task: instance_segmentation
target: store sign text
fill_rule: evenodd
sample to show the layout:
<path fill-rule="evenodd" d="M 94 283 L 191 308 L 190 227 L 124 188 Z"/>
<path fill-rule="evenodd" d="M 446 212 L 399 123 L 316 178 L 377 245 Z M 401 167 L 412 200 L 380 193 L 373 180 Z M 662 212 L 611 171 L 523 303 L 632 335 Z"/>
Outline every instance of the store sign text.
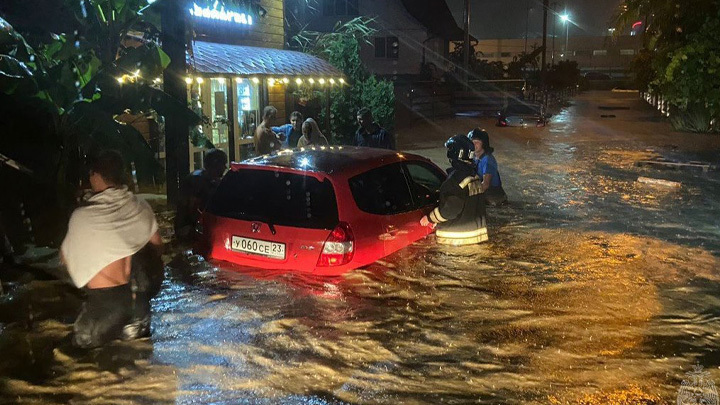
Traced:
<path fill-rule="evenodd" d="M 208 7 L 203 8 L 196 4 L 193 4 L 193 8 L 189 10 L 190 14 L 195 17 L 235 23 L 245 25 L 253 25 L 253 19 L 250 15 L 229 10 L 225 10 L 224 6 L 211 9 Z"/>

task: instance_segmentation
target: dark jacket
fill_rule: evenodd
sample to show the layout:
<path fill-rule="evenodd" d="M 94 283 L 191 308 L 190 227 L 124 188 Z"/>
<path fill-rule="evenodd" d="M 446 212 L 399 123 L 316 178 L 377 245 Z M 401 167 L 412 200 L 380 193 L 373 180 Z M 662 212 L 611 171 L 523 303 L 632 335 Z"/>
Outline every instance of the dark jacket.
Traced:
<path fill-rule="evenodd" d="M 485 215 L 485 203 L 482 193 L 481 180 L 477 175 L 473 166 L 460 167 L 464 164 L 460 164 L 457 169 L 453 170 L 441 186 L 439 205 L 428 216 L 431 222 L 437 224 L 436 231 L 437 242 L 442 244 L 461 245 L 480 243 L 488 240 Z"/>
<path fill-rule="evenodd" d="M 200 216 L 200 211 L 204 210 L 205 206 L 218 184 L 220 179 L 212 179 L 205 169 L 201 169 L 193 172 L 183 179 L 179 188 L 179 195 L 175 220 L 175 233 L 177 238 L 184 241 L 192 241 L 195 236 L 195 229 Z"/>
<path fill-rule="evenodd" d="M 395 144 L 393 136 L 383 128 L 377 124 L 373 123 L 369 134 L 362 127 L 357 130 L 355 137 L 355 145 L 363 147 L 381 148 L 395 150 Z"/>

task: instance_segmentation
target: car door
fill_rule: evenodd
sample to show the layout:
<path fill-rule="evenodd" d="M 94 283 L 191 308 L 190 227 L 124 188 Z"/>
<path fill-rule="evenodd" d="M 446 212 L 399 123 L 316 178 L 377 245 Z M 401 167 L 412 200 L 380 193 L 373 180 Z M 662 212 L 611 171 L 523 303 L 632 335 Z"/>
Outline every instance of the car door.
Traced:
<path fill-rule="evenodd" d="M 430 163 L 422 161 L 411 161 L 405 163 L 406 175 L 408 179 L 413 200 L 415 217 L 420 218 L 430 212 L 439 203 L 439 191 L 442 184 L 447 177 L 446 173 L 436 166 Z M 430 227 L 421 227 L 418 222 L 408 224 L 408 236 L 413 242 L 426 236 L 433 231 Z"/>
<path fill-rule="evenodd" d="M 350 179 L 350 185 L 353 196 L 360 210 L 372 215 L 377 225 L 378 239 L 383 243 L 383 257 L 402 248 L 408 244 L 408 234 L 409 223 L 421 219 L 417 215 L 405 171 L 402 163 L 394 163 L 370 170 Z"/>

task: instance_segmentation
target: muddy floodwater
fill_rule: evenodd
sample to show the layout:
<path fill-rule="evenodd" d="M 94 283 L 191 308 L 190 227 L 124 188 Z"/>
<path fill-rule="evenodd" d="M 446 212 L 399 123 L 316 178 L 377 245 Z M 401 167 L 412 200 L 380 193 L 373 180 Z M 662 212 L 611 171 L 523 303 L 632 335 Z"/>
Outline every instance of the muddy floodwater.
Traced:
<path fill-rule="evenodd" d="M 489 210 L 490 243 L 462 248 L 438 247 L 430 237 L 373 265 L 333 279 L 235 269 L 178 251 L 168 252 L 167 280 L 153 304 L 152 338 L 118 343 L 88 352 L 71 349 L 68 338 L 79 303 L 79 295 L 59 281 L 44 280 L 8 285 L 0 307 L 0 403 L 68 403 L 366 404 L 512 403 L 549 404 L 674 404 L 681 384 L 696 364 L 706 369 L 705 381 L 720 383 L 720 178 L 718 171 L 661 170 L 635 163 L 655 157 L 718 163 L 720 136 L 677 134 L 635 95 L 603 93 L 584 93 L 561 111 L 547 128 L 496 128 L 486 119 L 451 119 L 435 124 L 420 122 L 400 134 L 400 145 L 444 165 L 442 143 L 451 135 L 479 125 L 488 128 L 510 205 Z M 653 186 L 637 182 L 639 176 L 682 182 L 680 188 Z M 615 118 L 602 118 L 599 106 L 630 107 L 613 111 Z"/>

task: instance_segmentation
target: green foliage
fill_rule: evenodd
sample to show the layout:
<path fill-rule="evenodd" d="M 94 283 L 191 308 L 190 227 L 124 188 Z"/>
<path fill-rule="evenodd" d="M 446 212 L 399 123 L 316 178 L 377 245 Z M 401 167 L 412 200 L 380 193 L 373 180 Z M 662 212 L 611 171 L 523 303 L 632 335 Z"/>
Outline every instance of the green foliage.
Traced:
<path fill-rule="evenodd" d="M 291 40 L 304 52 L 313 54 L 326 60 L 345 74 L 350 86 L 334 86 L 328 93 L 304 90 L 302 96 L 309 99 L 320 98 L 321 106 L 327 101 L 324 97 L 329 97 L 331 135 L 334 142 L 351 143 L 357 127 L 356 114 L 361 107 L 369 107 L 372 111 L 376 122 L 390 130 L 394 123 L 394 87 L 392 82 L 378 79 L 368 73 L 361 60 L 359 54 L 361 42 L 370 44 L 369 38 L 377 31 L 371 27 L 374 20 L 363 17 L 358 17 L 343 24 L 338 24 L 331 33 L 302 31 Z M 319 118 L 323 123 L 326 118 L 324 109 Z"/>
<path fill-rule="evenodd" d="M 27 195 L 19 198 L 30 200 L 41 194 L 55 196 L 51 200 L 63 208 L 58 211 L 67 213 L 73 204 L 77 186 L 86 173 L 84 166 L 85 155 L 104 148 L 118 149 L 128 162 L 134 162 L 140 184 L 156 184 L 162 177 L 162 168 L 142 135 L 131 126 L 118 121 L 118 116 L 127 113 L 138 114 L 185 115 L 190 123 L 198 123 L 199 117 L 187 108 L 185 100 L 174 100 L 162 91 L 156 81 L 169 62 L 169 57 L 156 45 L 157 29 L 141 21 L 138 11 L 147 4 L 146 0 L 64 0 L 65 8 L 72 10 L 76 20 L 67 24 L 78 28 L 71 35 L 49 33 L 34 36 L 35 42 L 31 44 L 6 21 L 0 17 L 0 102 L 9 108 L 0 109 L 0 153 L 16 159 L 35 173 L 29 180 L 24 174 L 3 169 L 0 173 L 3 183 L 32 183 Z M 129 45 L 124 40 L 131 30 L 145 39 Z"/>
<path fill-rule="evenodd" d="M 618 34 L 622 32 L 630 23 L 639 19 L 646 22 L 646 30 L 644 34 L 645 49 L 638 54 L 631 68 L 635 74 L 639 89 L 652 91 L 663 95 L 672 107 L 671 120 L 676 128 L 700 132 L 716 132 L 720 131 L 716 123 L 714 127 L 710 123 L 720 121 L 720 32 L 720 0 L 682 0 L 671 2 L 660 0 L 626 0 L 617 19 Z"/>
<path fill-rule="evenodd" d="M 634 81 L 638 90 L 644 92 L 648 90 L 650 85 L 655 78 L 656 73 L 653 67 L 653 53 L 646 49 L 641 49 L 630 64 L 630 69 L 634 74 Z"/>
<path fill-rule="evenodd" d="M 720 117 L 720 41 L 720 21 L 716 19 L 709 19 L 698 32 L 688 35 L 683 45 L 668 53 L 669 62 L 652 83 L 673 106 L 686 113 L 680 116 L 687 116 L 689 121 L 696 121 L 704 116 L 706 120 L 704 125 L 687 125 L 698 128 L 701 132 L 707 132 L 711 130 L 709 123 L 713 117 Z"/>

